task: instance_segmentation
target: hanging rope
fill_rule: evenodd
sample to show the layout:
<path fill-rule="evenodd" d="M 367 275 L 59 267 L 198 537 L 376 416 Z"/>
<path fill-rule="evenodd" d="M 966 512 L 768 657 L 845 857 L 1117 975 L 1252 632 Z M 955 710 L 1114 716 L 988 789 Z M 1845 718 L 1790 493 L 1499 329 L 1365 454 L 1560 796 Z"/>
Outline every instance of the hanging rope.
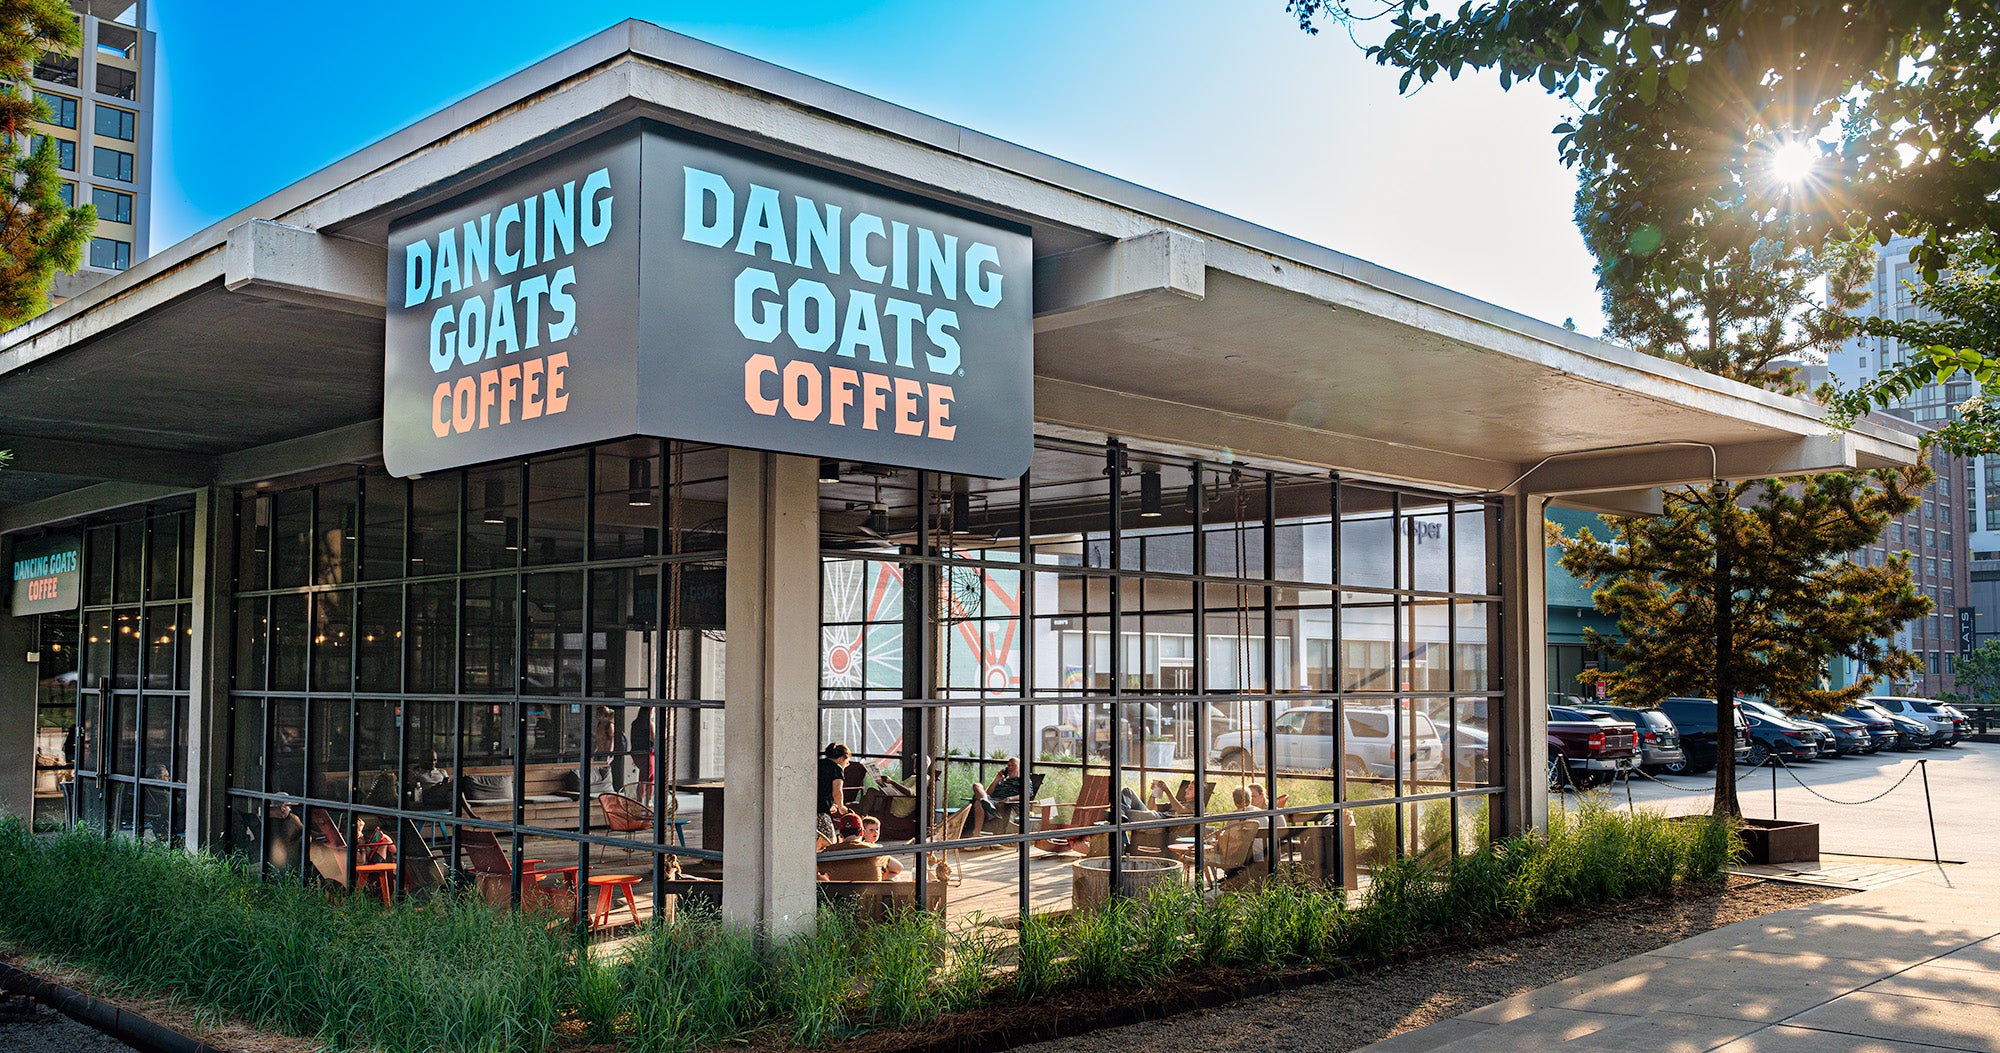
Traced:
<path fill-rule="evenodd" d="M 670 699 L 680 697 L 680 647 L 684 567 L 680 561 L 669 563 L 665 653 L 665 693 Z M 678 811 L 678 711 L 668 706 L 660 735 L 664 765 L 664 800 L 656 803 L 665 818 L 672 819 Z M 671 461 L 671 476 L 667 498 L 669 515 L 668 546 L 670 555 L 677 556 L 685 550 L 683 533 L 685 458 L 678 455 L 677 444 L 670 442 L 666 452 Z M 668 879 L 679 880 L 681 876 L 680 856 L 668 853 L 665 866 Z M 720 822 L 720 817 L 703 815 L 703 822 Z"/>
<path fill-rule="evenodd" d="M 1235 509 L 1234 553 L 1237 675 L 1237 727 L 1247 734 L 1253 726 L 1250 701 L 1246 698 L 1250 683 L 1249 642 L 1250 638 L 1249 587 L 1247 583 L 1248 551 L 1247 523 L 1249 514 L 1249 503 L 1241 469 L 1232 467 L 1230 477 Z M 1247 786 L 1250 781 L 1250 771 L 1255 765 L 1250 763 L 1238 771 L 1239 786 Z M 1255 757 L 1254 746 L 1246 755 Z"/>

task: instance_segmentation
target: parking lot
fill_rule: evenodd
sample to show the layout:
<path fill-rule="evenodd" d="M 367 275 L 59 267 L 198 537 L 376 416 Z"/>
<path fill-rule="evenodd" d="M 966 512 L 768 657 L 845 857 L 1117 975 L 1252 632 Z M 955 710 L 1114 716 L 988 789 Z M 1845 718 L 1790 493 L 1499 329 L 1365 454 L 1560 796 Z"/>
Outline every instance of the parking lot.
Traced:
<path fill-rule="evenodd" d="M 2000 862 L 2000 840 L 1990 837 L 1994 790 L 2000 787 L 2000 744 L 1968 742 L 1909 753 L 1889 752 L 1800 763 L 1775 772 L 1777 791 L 1773 798 L 1773 769 L 1765 768 L 1743 773 L 1737 785 L 1743 812 L 1748 817 L 1812 821 L 1820 824 L 1823 852 L 1930 859 L 1933 851 L 1924 795 L 1925 773 L 1915 771 L 1918 760 L 1925 760 L 1941 856 L 1947 860 Z M 1713 807 L 1713 774 L 1631 779 L 1631 800 L 1675 814 L 1706 812 Z M 1589 792 L 1606 801 L 1623 805 L 1628 796 L 1625 783 L 1615 783 Z M 1858 802 L 1882 795 L 1907 775 L 1907 780 L 1879 799 L 1865 804 L 1836 804 L 1829 801 Z M 1561 807 L 1552 797 L 1550 808 Z"/>

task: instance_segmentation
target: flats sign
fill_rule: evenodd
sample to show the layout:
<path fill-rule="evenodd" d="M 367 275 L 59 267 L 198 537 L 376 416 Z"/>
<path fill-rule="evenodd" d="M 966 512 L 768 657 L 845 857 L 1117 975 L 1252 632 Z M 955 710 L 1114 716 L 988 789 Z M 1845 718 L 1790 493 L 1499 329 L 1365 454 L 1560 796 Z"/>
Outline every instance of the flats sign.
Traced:
<path fill-rule="evenodd" d="M 391 473 L 411 475 L 635 434 L 991 477 L 1019 475 L 1029 464 L 1032 427 L 1031 244 L 1025 229 L 878 186 L 674 131 L 644 125 L 612 134 L 507 175 L 439 208 L 399 220 L 390 228 L 384 456 Z"/>

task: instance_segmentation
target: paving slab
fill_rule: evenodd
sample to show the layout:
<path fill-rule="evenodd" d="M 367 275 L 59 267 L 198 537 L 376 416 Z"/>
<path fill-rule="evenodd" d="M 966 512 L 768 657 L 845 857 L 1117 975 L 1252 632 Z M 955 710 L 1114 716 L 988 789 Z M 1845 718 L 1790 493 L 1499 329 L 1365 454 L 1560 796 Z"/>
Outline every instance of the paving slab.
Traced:
<path fill-rule="evenodd" d="M 1713 1049 L 1713 1053 L 1940 1053 L 1940 1047 L 1909 1042 L 1867 1038 L 1848 1034 L 1781 1025 L 1757 1031 L 1748 1036 Z"/>
<path fill-rule="evenodd" d="M 1765 1022 L 1777 1022 L 1873 983 L 1904 966 L 1893 961 L 1858 961 L 1807 954 L 1783 955 L 1743 950 L 1713 952 L 1700 959 L 1698 968 L 1685 961 L 1597 986 L 1553 1005 L 1574 1010 L 1614 1005 L 1620 1012 L 1640 1013 L 1671 1012 Z"/>
<path fill-rule="evenodd" d="M 1869 994 L 1941 999 L 1973 1005 L 2000 1008 L 2000 971 L 1946 967 L 1942 963 L 1944 958 L 1909 969 L 1872 984 L 1867 989 Z"/>
<path fill-rule="evenodd" d="M 2000 1050 L 2000 1007 L 1937 998 L 1875 993 L 1871 990 L 1847 995 L 1786 1020 L 1791 1026 L 1872 1038 L 1926 1044 L 1950 1049 L 1984 1051 Z"/>

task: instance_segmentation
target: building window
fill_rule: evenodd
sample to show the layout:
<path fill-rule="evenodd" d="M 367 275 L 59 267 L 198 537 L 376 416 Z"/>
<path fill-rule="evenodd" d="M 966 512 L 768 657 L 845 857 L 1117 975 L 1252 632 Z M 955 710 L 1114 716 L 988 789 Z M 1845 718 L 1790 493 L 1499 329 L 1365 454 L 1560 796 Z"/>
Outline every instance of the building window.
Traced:
<path fill-rule="evenodd" d="M 192 664 L 192 612 L 193 516 L 184 503 L 154 508 L 132 519 L 90 527 L 85 536 L 79 682 L 90 687 L 76 694 L 78 739 L 74 792 L 79 826 L 97 831 L 177 844 L 184 837 L 188 709 Z"/>
<path fill-rule="evenodd" d="M 76 171 L 76 144 L 69 140 L 51 136 L 38 135 L 34 136 L 33 148 L 39 150 L 43 141 L 53 141 L 55 148 L 58 168 L 65 171 Z"/>
<path fill-rule="evenodd" d="M 691 822 L 682 836 L 608 819 L 603 794 L 666 802 L 680 783 L 723 778 L 724 541 L 728 510 L 728 451 L 645 439 L 401 480 L 380 469 L 239 494 L 236 502 L 235 639 L 230 701 L 227 848 L 293 881 L 338 882 L 341 870 L 318 845 L 393 839 L 399 859 L 424 858 L 470 874 L 504 902 L 510 890 L 472 849 L 520 844 L 532 857 L 647 874 L 669 857 L 695 868 L 720 859 L 720 814 Z M 402 891 L 415 892 L 438 881 L 436 868 L 401 875 Z M 584 837 L 630 852 L 584 848 Z"/>
<path fill-rule="evenodd" d="M 58 193 L 65 208 L 75 208 L 75 199 L 76 184 L 66 181 L 59 184 Z"/>
<path fill-rule="evenodd" d="M 77 57 L 55 53 L 43 53 L 37 62 L 34 71 L 34 78 L 47 82 L 74 87 L 78 85 L 79 61 Z"/>
<path fill-rule="evenodd" d="M 98 177 L 128 182 L 134 181 L 134 155 L 123 151 L 98 146 L 93 148 L 93 174 Z"/>
<path fill-rule="evenodd" d="M 92 188 L 92 203 L 96 208 L 98 216 L 101 220 L 128 224 L 132 222 L 133 195 L 127 193 L 101 188 Z"/>
<path fill-rule="evenodd" d="M 136 28 L 100 20 L 98 24 L 97 50 L 101 53 L 131 60 L 137 56 L 139 36 Z"/>
<path fill-rule="evenodd" d="M 77 127 L 78 113 L 77 100 L 68 96 L 38 91 L 35 97 L 46 106 L 49 116 L 47 123 L 60 127 L 73 130 Z"/>
<path fill-rule="evenodd" d="M 1928 576 L 1934 579 L 1938 576 L 1938 560 L 1934 557 L 1927 557 L 1925 561 Z"/>
<path fill-rule="evenodd" d="M 97 68 L 97 82 L 96 89 L 99 94 L 127 100 L 134 100 L 136 96 L 137 72 L 106 64 L 99 64 Z"/>
<path fill-rule="evenodd" d="M 1889 543 L 1893 545 L 1901 545 L 1903 542 L 1903 524 L 1899 521 L 1891 524 L 1890 528 Z"/>
<path fill-rule="evenodd" d="M 89 250 L 89 265 L 96 268 L 122 271 L 130 267 L 131 243 L 103 238 L 92 238 Z"/>
<path fill-rule="evenodd" d="M 94 107 L 95 118 L 94 129 L 97 135 L 128 141 L 134 140 L 136 136 L 136 113 L 100 104 Z"/>

